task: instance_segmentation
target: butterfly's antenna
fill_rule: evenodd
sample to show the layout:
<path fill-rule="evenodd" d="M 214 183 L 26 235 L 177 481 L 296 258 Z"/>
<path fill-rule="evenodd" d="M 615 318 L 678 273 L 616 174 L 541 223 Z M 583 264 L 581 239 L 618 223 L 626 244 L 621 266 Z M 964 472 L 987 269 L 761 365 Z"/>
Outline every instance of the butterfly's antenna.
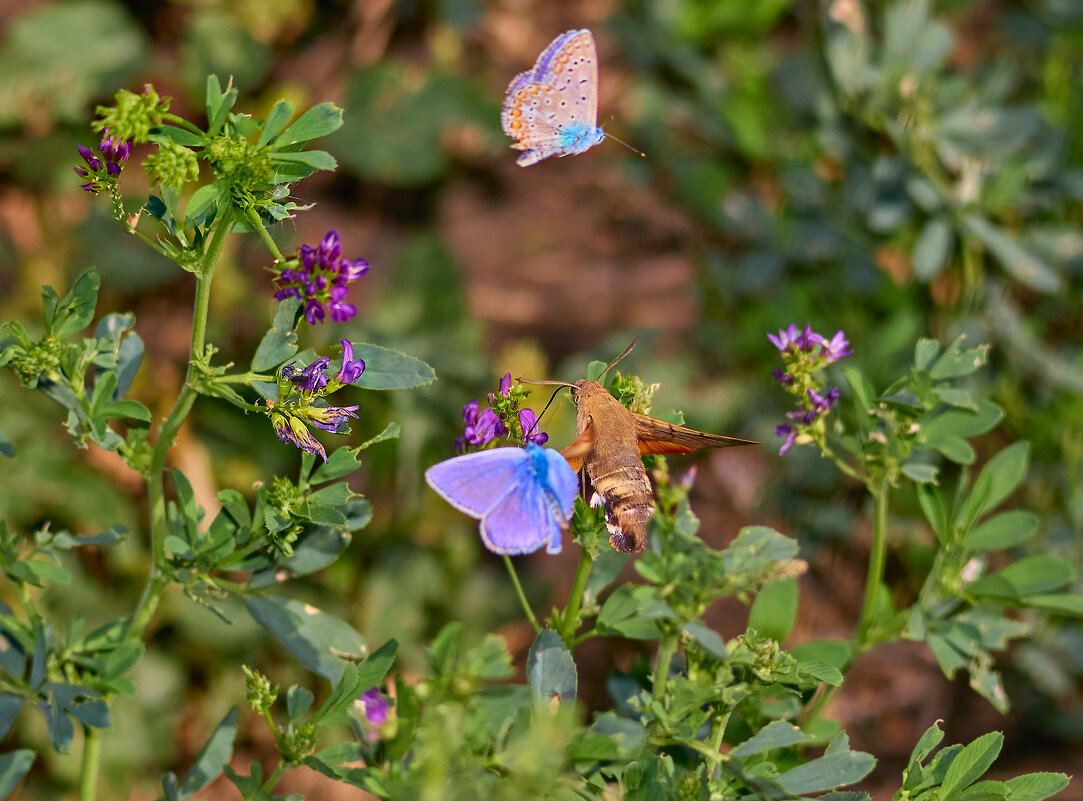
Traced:
<path fill-rule="evenodd" d="M 637 336 L 614 360 L 609 363 L 599 376 L 597 380 L 600 384 L 606 373 L 630 353 L 637 344 L 639 337 Z"/>
<path fill-rule="evenodd" d="M 626 142 L 611 134 L 607 133 L 606 132 L 605 137 L 611 139 L 627 148 L 632 151 L 645 158 L 646 154 L 633 147 Z"/>

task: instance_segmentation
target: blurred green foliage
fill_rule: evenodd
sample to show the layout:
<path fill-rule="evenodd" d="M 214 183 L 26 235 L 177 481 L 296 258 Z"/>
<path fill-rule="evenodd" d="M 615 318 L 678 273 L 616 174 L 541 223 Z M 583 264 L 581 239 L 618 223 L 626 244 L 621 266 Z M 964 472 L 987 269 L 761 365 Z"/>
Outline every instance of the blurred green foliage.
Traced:
<path fill-rule="evenodd" d="M 515 18 L 495 5 L 456 2 L 334 4 L 232 0 L 155 4 L 81 0 L 37 3 L 2 11 L 0 110 L 0 319 L 23 318 L 40 303 L 38 285 L 65 286 L 88 266 L 98 266 L 114 308 L 133 308 L 149 353 L 133 394 L 152 409 L 178 384 L 177 325 L 186 325 L 191 285 L 152 255 L 120 243 L 112 222 L 76 189 L 74 145 L 93 142 L 85 121 L 117 88 L 154 80 L 181 108 L 199 108 L 206 73 L 232 74 L 249 97 L 333 100 L 345 108 L 346 126 L 324 144 L 340 163 L 338 176 L 304 189 L 298 202 L 319 201 L 317 215 L 275 235 L 298 242 L 348 220 L 383 281 L 343 335 L 413 353 L 435 367 L 440 383 L 416 393 L 364 393 L 356 445 L 398 421 L 403 437 L 368 450 L 359 485 L 373 504 L 373 521 L 342 558 L 304 588 L 314 605 L 345 617 L 372 642 L 399 639 L 399 668 L 422 670 L 426 645 L 447 621 L 459 620 L 473 640 L 517 617 L 511 590 L 466 521 L 444 507 L 420 483 L 423 468 L 450 454 L 462 404 L 491 390 L 506 370 L 549 370 L 545 378 L 579 379 L 589 354 L 608 361 L 640 321 L 631 316 L 600 342 L 582 341 L 559 302 L 544 310 L 558 325 L 526 314 L 515 324 L 476 317 L 476 289 L 489 283 L 458 242 L 446 212 L 471 192 L 505 206 L 585 255 L 595 240 L 616 241 L 622 258 L 634 262 L 654 220 L 677 216 L 688 224 L 666 249 L 694 271 L 691 319 L 669 319 L 646 337 L 629 369 L 663 385 L 655 406 L 681 408 L 697 427 L 769 440 L 786 402 L 767 372 L 773 352 L 763 335 L 791 321 L 846 331 L 871 382 L 881 387 L 907 367 L 919 336 L 993 342 L 989 369 L 972 377 L 974 395 L 993 398 L 1006 412 L 1002 429 L 977 444 L 980 463 L 1019 437 L 1031 441 L 1030 470 L 1018 500 L 1044 522 L 1027 547 L 1079 563 L 1083 555 L 1083 208 L 1083 5 L 1066 0 L 994 5 L 968 0 L 939 2 L 627 0 L 602 19 L 590 3 L 528 3 Z M 73 578 L 88 616 L 107 619 L 137 594 L 147 558 L 139 482 L 118 463 L 104 474 L 62 435 L 59 410 L 39 403 L 8 379 L 0 382 L 0 440 L 10 441 L 33 479 L 0 455 L 0 511 L 14 529 L 31 531 L 45 520 L 87 535 L 121 522 L 129 538 L 97 558 L 83 557 Z M 106 777 L 139 772 L 149 787 L 174 756 L 171 696 L 188 693 L 204 722 L 226 714 L 234 680 L 219 669 L 242 661 L 275 668 L 282 685 L 313 679 L 240 621 L 229 628 L 179 598 L 166 597 L 154 641 L 158 656 L 139 665 L 140 706 L 117 705 L 119 736 L 106 744 Z M 520 174 L 498 131 L 496 110 L 505 84 L 553 35 L 588 23 L 601 43 L 601 122 L 649 154 L 641 160 L 612 145 Z M 777 527 L 800 538 L 805 555 L 857 542 L 861 510 L 826 477 L 818 456 L 800 449 L 781 462 L 765 447 L 765 473 L 752 504 L 787 517 Z M 1023 690 L 1020 732 L 1078 741 L 1083 642 L 1079 626 L 1054 624 L 1016 653 L 1016 669 L 1039 688 Z M 260 423 L 227 407 L 204 404 L 195 413 L 185 451 L 213 486 L 252 486 L 291 465 L 297 454 L 249 431 Z M 227 357 L 254 352 L 258 327 L 244 323 L 271 306 L 262 256 L 241 248 L 215 290 Z M 602 207 L 630 193 L 646 198 L 648 231 L 551 224 L 513 184 L 527 181 L 537 196 L 574 180 L 595 187 L 576 202 Z M 893 570 L 921 561 L 927 531 L 916 495 L 905 509 Z M 568 299 L 590 287 L 595 266 L 587 256 L 556 277 Z M 560 575 L 539 559 L 528 563 L 527 592 L 539 604 Z M 492 229 L 491 249 L 507 248 L 506 285 L 531 279 L 516 269 L 513 235 Z M 12 737 L 39 747 L 48 735 L 29 723 Z M 570 431 L 568 409 L 550 411 Z M 522 338 L 533 348 L 500 351 Z"/>

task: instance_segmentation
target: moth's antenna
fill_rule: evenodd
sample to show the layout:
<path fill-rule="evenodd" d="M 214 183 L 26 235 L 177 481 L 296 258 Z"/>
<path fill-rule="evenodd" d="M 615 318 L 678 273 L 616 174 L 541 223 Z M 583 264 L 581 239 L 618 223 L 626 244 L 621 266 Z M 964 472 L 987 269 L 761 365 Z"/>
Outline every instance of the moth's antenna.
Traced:
<path fill-rule="evenodd" d="M 552 385 L 574 389 L 575 389 L 575 385 L 570 383 L 553 380 L 537 380 L 520 378 L 515 379 L 520 383 L 538 385 Z"/>
<path fill-rule="evenodd" d="M 637 344 L 639 337 L 637 336 L 614 360 L 610 362 L 598 377 L 598 382 L 602 384 L 602 380 L 606 373 L 630 353 Z"/>
<path fill-rule="evenodd" d="M 633 152 L 645 158 L 646 154 L 633 147 L 626 142 L 611 134 L 605 133 L 606 138 L 610 139 L 622 145 Z"/>

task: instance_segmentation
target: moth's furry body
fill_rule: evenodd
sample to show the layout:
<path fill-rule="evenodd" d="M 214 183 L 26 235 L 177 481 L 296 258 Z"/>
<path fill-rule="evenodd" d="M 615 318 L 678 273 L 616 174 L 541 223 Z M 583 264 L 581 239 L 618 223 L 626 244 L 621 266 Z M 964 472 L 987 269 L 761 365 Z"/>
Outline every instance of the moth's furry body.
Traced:
<path fill-rule="evenodd" d="M 653 490 L 640 456 L 634 415 L 596 381 L 582 380 L 575 383 L 574 395 L 578 402 L 577 423 L 577 436 L 582 437 L 588 428 L 592 428 L 594 447 L 584 459 L 586 471 L 595 490 L 603 501 L 607 525 L 613 547 L 622 552 L 641 552 L 646 546 L 646 526 L 654 511 Z"/>

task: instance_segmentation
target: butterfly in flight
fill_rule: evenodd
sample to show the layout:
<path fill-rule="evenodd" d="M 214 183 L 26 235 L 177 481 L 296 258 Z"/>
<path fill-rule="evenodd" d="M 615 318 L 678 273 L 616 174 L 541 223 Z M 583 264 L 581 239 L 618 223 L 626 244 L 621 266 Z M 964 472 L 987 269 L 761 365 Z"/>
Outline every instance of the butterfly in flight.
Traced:
<path fill-rule="evenodd" d="M 481 521 L 480 534 L 487 548 L 495 553 L 515 555 L 533 552 L 545 545 L 548 553 L 559 553 L 562 547 L 561 532 L 570 519 L 578 491 L 578 477 L 566 460 L 557 452 L 528 442 L 526 448 L 502 447 L 459 456 L 436 464 L 426 471 L 425 478 L 430 487 L 456 509 Z"/>
<path fill-rule="evenodd" d="M 539 57 L 533 69 L 519 74 L 512 81 L 506 93 L 502 114 L 503 131 L 514 139 L 513 149 L 524 151 L 516 161 L 521 166 L 528 166 L 549 157 L 578 154 L 603 141 L 607 135 L 597 124 L 597 56 L 594 38 L 588 29 L 568 31 L 557 37 Z"/>

